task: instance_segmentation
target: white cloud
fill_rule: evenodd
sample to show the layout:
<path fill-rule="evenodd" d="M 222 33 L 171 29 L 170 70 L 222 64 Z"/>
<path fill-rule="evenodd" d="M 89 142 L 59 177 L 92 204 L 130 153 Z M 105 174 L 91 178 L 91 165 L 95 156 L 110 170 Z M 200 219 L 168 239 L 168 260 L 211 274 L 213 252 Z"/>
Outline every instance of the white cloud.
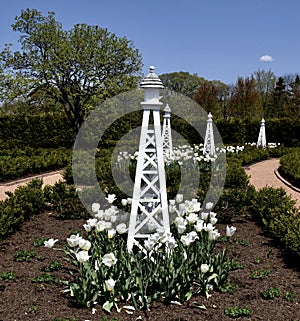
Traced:
<path fill-rule="evenodd" d="M 263 62 L 273 62 L 274 60 L 272 56 L 268 55 L 265 55 L 261 56 L 259 60 Z"/>

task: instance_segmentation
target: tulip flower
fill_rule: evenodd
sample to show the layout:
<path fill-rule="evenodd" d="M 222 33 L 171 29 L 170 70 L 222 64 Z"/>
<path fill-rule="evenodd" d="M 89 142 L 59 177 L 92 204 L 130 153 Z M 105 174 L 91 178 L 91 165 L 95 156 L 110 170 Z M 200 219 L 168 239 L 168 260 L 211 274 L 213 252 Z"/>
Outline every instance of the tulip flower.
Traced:
<path fill-rule="evenodd" d="M 51 238 L 50 239 L 44 242 L 44 246 L 48 248 L 53 248 L 53 247 L 58 240 L 59 239 L 53 240 L 55 239 Z"/>
<path fill-rule="evenodd" d="M 230 226 L 227 225 L 226 230 L 226 236 L 229 237 L 233 236 L 236 231 L 236 227 Z"/>
<path fill-rule="evenodd" d="M 204 273 L 204 274 L 208 272 L 209 270 L 209 265 L 207 264 L 201 264 L 200 268 L 202 273 Z"/>
<path fill-rule="evenodd" d="M 111 279 L 106 280 L 105 283 L 106 288 L 109 292 L 113 291 L 115 285 L 115 281 L 114 280 L 110 278 Z"/>
<path fill-rule="evenodd" d="M 115 253 L 107 253 L 109 254 L 105 254 L 102 259 L 102 263 L 108 267 L 110 267 L 116 264 L 117 260 L 117 259 L 114 254 Z"/>
<path fill-rule="evenodd" d="M 83 263 L 87 261 L 88 261 L 91 256 L 89 256 L 87 251 L 83 250 L 75 254 L 77 259 L 80 262 L 78 263 Z"/>

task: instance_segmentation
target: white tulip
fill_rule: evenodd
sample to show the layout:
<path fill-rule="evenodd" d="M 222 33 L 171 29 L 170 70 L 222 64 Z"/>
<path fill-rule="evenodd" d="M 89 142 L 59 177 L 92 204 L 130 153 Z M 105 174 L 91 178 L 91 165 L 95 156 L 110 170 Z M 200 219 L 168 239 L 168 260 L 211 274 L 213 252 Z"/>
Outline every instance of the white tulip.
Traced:
<path fill-rule="evenodd" d="M 207 220 L 209 213 L 207 212 L 202 212 L 201 215 L 201 219 L 205 221 L 206 220 Z"/>
<path fill-rule="evenodd" d="M 115 253 L 107 253 L 109 254 L 105 254 L 102 259 L 102 263 L 108 267 L 110 267 L 116 264 L 117 260 L 117 259 L 114 254 Z"/>
<path fill-rule="evenodd" d="M 203 226 L 204 222 L 203 220 L 199 219 L 194 226 L 194 227 L 197 232 L 201 232 L 203 230 Z"/>
<path fill-rule="evenodd" d="M 109 202 L 108 203 L 112 204 L 116 199 L 116 195 L 114 194 L 108 194 L 107 198 L 105 199 Z"/>
<path fill-rule="evenodd" d="M 126 206 L 128 204 L 128 200 L 126 199 L 122 199 L 121 202 L 122 206 Z"/>
<path fill-rule="evenodd" d="M 184 246 L 188 246 L 190 245 L 192 241 L 189 235 L 182 235 L 180 239 L 182 243 Z"/>
<path fill-rule="evenodd" d="M 104 221 L 98 221 L 96 225 L 95 224 L 96 231 L 101 232 L 105 230 L 106 226 L 105 224 L 107 223 Z"/>
<path fill-rule="evenodd" d="M 194 224 L 198 219 L 198 215 L 194 213 L 190 213 L 186 218 L 189 224 Z"/>
<path fill-rule="evenodd" d="M 127 228 L 126 224 L 125 223 L 121 223 L 116 226 L 116 231 L 120 234 L 122 234 L 126 232 Z"/>
<path fill-rule="evenodd" d="M 71 235 L 68 239 L 67 237 L 67 242 L 70 247 L 74 247 L 78 246 L 79 240 L 83 239 L 82 238 L 81 236 L 78 235 L 80 234 L 74 235 L 75 234 Z"/>
<path fill-rule="evenodd" d="M 92 206 L 92 210 L 94 213 L 98 212 L 98 211 L 100 208 L 100 204 L 98 203 L 93 203 Z"/>
<path fill-rule="evenodd" d="M 108 229 L 107 233 L 108 231 L 108 237 L 109 239 L 113 238 L 116 233 L 116 230 L 114 229 Z"/>
<path fill-rule="evenodd" d="M 83 263 L 87 261 L 88 261 L 91 256 L 89 256 L 87 251 L 83 250 L 81 252 L 80 250 L 77 254 L 76 252 L 76 257 L 79 262 L 79 263 Z"/>
<path fill-rule="evenodd" d="M 212 202 L 208 202 L 208 204 L 207 202 L 205 206 L 208 211 L 210 211 L 213 207 L 213 203 Z"/>
<path fill-rule="evenodd" d="M 82 250 L 87 251 L 91 248 L 91 244 L 88 240 L 82 239 L 80 239 L 78 243 L 79 246 Z"/>
<path fill-rule="evenodd" d="M 105 280 L 105 284 L 106 288 L 109 292 L 113 291 L 115 285 L 115 281 L 112 279 L 107 279 L 109 280 Z"/>
<path fill-rule="evenodd" d="M 183 194 L 177 194 L 175 198 L 175 201 L 178 203 L 182 203 L 183 199 Z"/>
<path fill-rule="evenodd" d="M 233 236 L 236 231 L 236 227 L 230 226 L 227 225 L 226 230 L 226 236 L 230 237 Z"/>
<path fill-rule="evenodd" d="M 51 239 L 45 241 L 44 244 L 45 247 L 49 248 L 53 248 L 53 247 L 58 240 L 59 239 L 55 239 L 55 241 L 53 238 L 49 238 Z"/>
<path fill-rule="evenodd" d="M 207 264 L 201 264 L 200 268 L 202 273 L 204 273 L 204 274 L 208 272 L 209 270 L 209 265 Z"/>

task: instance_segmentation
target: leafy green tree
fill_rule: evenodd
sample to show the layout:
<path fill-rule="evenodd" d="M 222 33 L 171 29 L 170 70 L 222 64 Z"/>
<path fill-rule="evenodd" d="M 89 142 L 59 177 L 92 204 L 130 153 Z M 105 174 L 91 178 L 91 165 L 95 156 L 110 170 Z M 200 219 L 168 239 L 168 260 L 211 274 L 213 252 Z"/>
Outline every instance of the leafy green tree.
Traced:
<path fill-rule="evenodd" d="M 179 72 L 167 73 L 159 75 L 159 77 L 163 83 L 166 89 L 171 90 L 169 91 L 173 94 L 182 94 L 191 98 L 193 98 L 201 84 L 205 81 L 204 78 L 200 77 L 196 74 L 191 75 L 190 73 L 181 71 Z"/>
<path fill-rule="evenodd" d="M 136 88 L 139 80 L 142 64 L 142 60 L 138 51 L 131 42 L 124 37 L 120 38 L 106 29 L 95 26 L 91 26 L 84 24 L 76 24 L 71 30 L 63 30 L 61 23 L 55 21 L 55 12 L 50 12 L 45 16 L 35 9 L 26 9 L 21 12 L 20 16 L 16 17 L 15 22 L 12 26 L 13 30 L 20 33 L 21 50 L 12 52 L 9 45 L 0 53 L 0 66 L 14 75 L 15 79 L 29 80 L 24 89 L 28 97 L 33 97 L 38 91 L 53 99 L 63 107 L 72 125 L 75 136 L 89 111 L 98 103 L 121 92 Z"/>
<path fill-rule="evenodd" d="M 255 84 L 255 79 L 247 77 L 243 78 L 239 76 L 235 85 L 232 90 L 229 104 L 228 109 L 228 115 L 231 117 L 237 117 L 241 118 L 250 117 L 262 117 L 262 108 L 258 92 L 256 91 Z"/>
<path fill-rule="evenodd" d="M 219 114 L 219 107 L 218 90 L 216 86 L 210 81 L 204 81 L 200 86 L 197 92 L 194 97 L 194 99 L 201 107 L 205 109 L 205 111 L 210 112 L 214 115 Z"/>
<path fill-rule="evenodd" d="M 255 82 L 255 87 L 260 97 L 263 109 L 264 114 L 265 114 L 269 104 L 270 104 L 271 96 L 275 86 L 276 80 L 276 76 L 271 70 L 267 71 L 263 70 L 258 70 L 252 74 L 252 78 L 254 78 Z"/>
<path fill-rule="evenodd" d="M 288 92 L 285 79 L 283 77 L 279 77 L 277 81 L 273 92 L 272 99 L 272 105 L 269 109 L 268 112 L 268 116 L 273 117 L 283 117 L 285 114 L 284 110 L 285 110 L 288 103 L 289 97 L 289 92 Z"/>
<path fill-rule="evenodd" d="M 290 85 L 290 91 L 289 110 L 289 115 L 287 116 L 294 117 L 299 117 L 300 115 L 300 78 L 298 74 L 297 76 L 296 74 L 295 79 Z"/>

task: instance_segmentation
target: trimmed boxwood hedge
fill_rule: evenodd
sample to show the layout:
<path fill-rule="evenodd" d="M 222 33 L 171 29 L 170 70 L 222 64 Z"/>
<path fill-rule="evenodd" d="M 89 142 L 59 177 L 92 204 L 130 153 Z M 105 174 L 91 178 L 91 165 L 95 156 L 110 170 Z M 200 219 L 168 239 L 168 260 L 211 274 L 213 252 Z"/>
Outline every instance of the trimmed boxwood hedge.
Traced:
<path fill-rule="evenodd" d="M 285 155 L 280 158 L 280 166 L 279 170 L 280 174 L 295 186 L 299 188 L 300 188 L 300 148 L 299 148 Z"/>

